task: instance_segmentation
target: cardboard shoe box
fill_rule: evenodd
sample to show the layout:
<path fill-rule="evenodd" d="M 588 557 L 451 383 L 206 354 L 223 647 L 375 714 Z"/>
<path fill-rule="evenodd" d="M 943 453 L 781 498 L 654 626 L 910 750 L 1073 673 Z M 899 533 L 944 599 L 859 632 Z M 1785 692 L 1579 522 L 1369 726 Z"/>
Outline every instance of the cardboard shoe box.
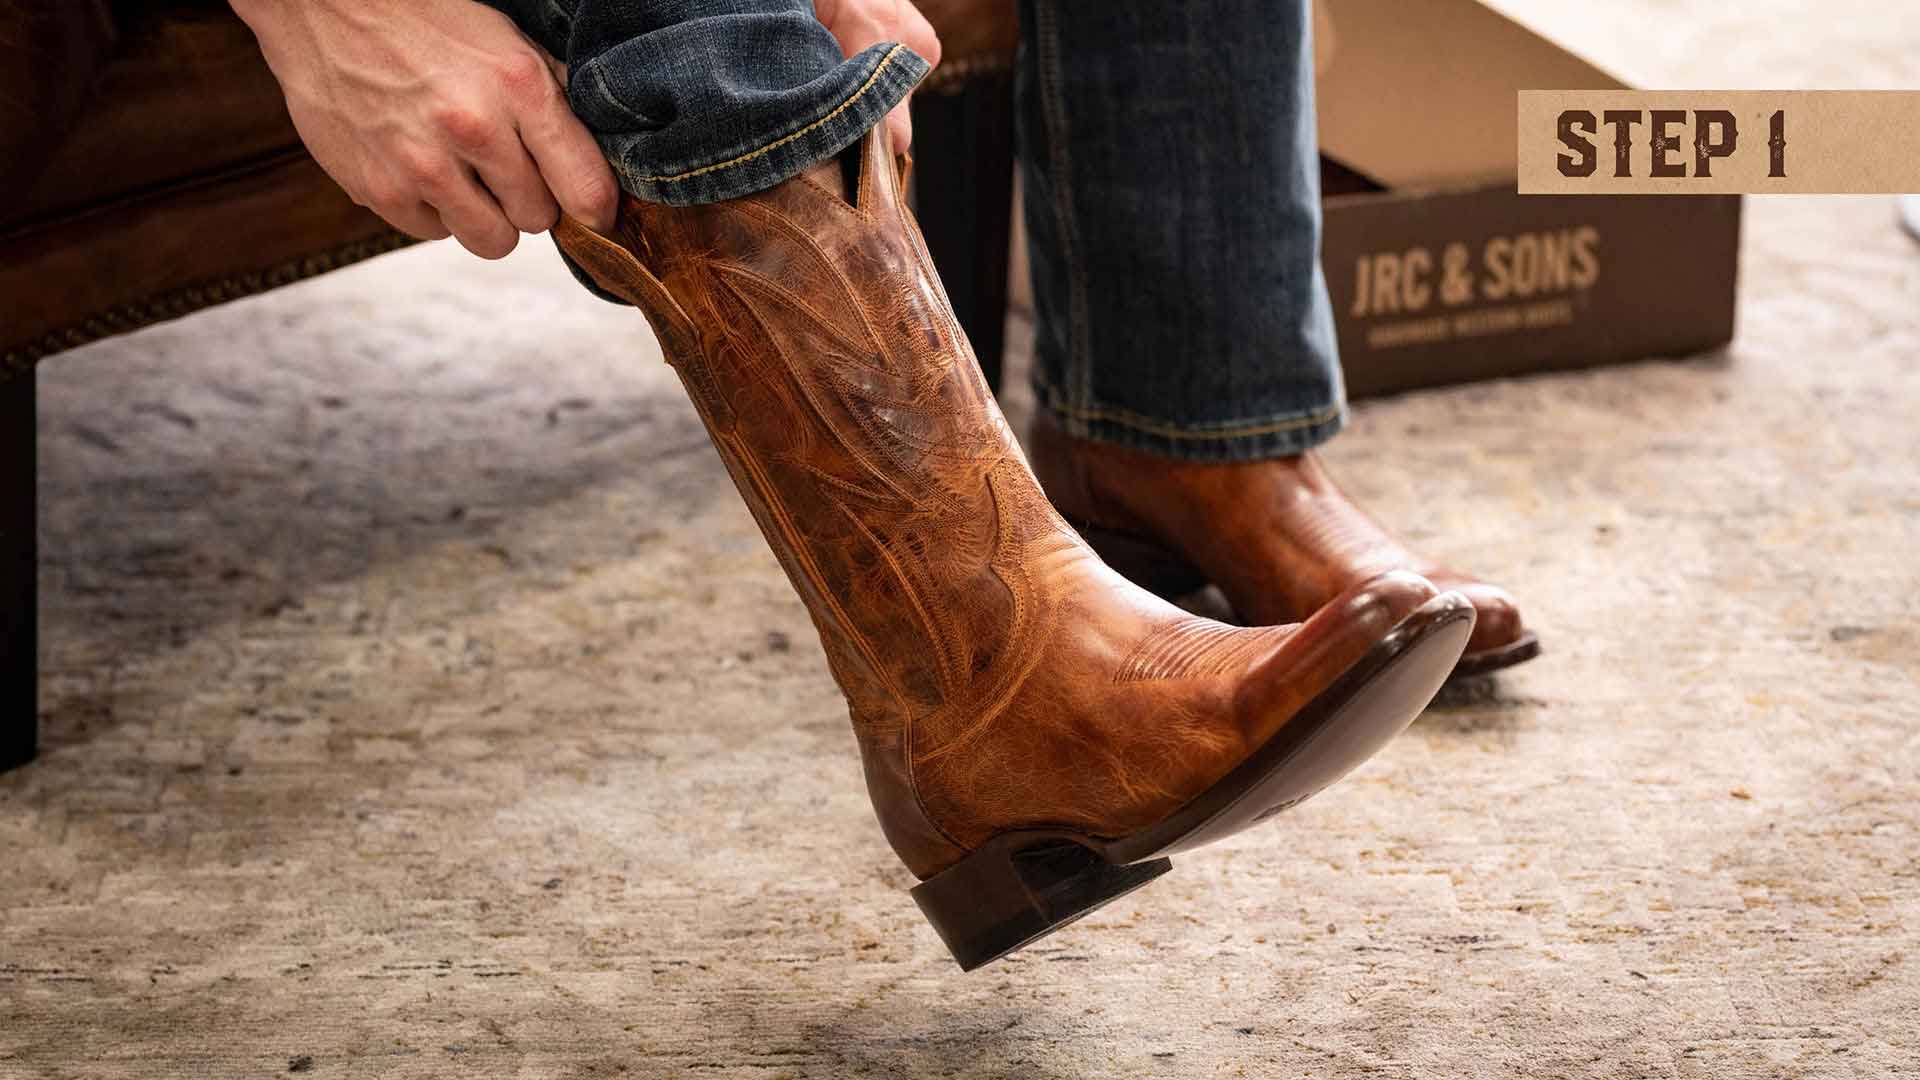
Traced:
<path fill-rule="evenodd" d="M 1620 80 L 1476 0 L 1317 0 L 1315 14 L 1317 86 L 1325 215 L 1323 261 L 1333 301 L 1349 393 L 1356 397 L 1435 385 L 1708 350 L 1732 338 L 1741 204 L 1739 196 L 1522 196 L 1515 193 L 1517 91 L 1524 89 L 1621 89 Z"/>

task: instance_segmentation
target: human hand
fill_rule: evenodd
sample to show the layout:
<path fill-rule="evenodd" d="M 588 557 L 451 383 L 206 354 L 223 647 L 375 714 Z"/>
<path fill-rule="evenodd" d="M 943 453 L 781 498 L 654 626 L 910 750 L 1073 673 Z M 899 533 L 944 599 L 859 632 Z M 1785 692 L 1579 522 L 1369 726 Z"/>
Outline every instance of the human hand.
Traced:
<path fill-rule="evenodd" d="M 902 43 L 925 59 L 930 66 L 938 64 L 942 52 L 938 37 L 930 24 L 910 0 L 815 0 L 816 15 L 841 45 L 844 54 L 850 57 L 877 43 L 891 41 Z M 909 105 L 905 100 L 886 117 L 895 152 L 904 152 L 910 147 L 912 134 Z"/>
<path fill-rule="evenodd" d="M 295 127 L 319 164 L 352 198 L 402 231 L 425 240 L 455 236 L 471 253 L 498 259 L 514 249 L 520 232 L 541 233 L 554 226 L 561 210 L 604 233 L 613 226 L 619 189 L 603 153 L 565 101 L 554 62 L 500 13 L 469 0 L 231 0 L 235 12 L 252 28 L 284 92 Z"/>

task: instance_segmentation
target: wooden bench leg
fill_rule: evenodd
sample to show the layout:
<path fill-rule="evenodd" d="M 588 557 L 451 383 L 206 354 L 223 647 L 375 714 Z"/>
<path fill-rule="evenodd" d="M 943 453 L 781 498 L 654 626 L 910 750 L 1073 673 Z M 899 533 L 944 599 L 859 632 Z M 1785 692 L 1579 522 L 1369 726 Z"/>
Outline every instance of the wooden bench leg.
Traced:
<path fill-rule="evenodd" d="M 1004 342 L 1014 149 L 1012 127 L 1013 109 L 1011 76 L 976 81 L 955 94 L 922 93 L 913 96 L 915 196 L 923 235 L 962 328 L 966 332 L 989 384 L 999 390 Z"/>
<path fill-rule="evenodd" d="M 38 721 L 36 489 L 37 460 L 36 451 L 35 377 L 31 372 L 10 377 L 0 373 L 0 772 L 29 762 L 37 753 Z"/>

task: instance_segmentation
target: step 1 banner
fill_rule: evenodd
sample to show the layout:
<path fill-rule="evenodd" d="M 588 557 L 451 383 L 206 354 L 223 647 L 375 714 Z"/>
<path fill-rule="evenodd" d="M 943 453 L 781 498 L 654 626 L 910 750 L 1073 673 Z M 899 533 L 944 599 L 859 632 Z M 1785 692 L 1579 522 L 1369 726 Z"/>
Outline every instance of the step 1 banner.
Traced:
<path fill-rule="evenodd" d="M 1920 91 L 1753 91 L 1523 90 L 1518 92 L 1518 193 L 1566 195 L 1884 194 L 1920 191 Z"/>

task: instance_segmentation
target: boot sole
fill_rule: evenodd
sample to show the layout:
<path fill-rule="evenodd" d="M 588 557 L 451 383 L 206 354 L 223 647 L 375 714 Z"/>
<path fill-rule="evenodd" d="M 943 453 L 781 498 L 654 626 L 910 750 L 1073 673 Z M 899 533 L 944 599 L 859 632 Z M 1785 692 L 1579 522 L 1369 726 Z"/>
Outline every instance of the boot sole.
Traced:
<path fill-rule="evenodd" d="M 1232 772 L 1163 820 L 1133 835 L 1111 840 L 1052 830 L 1031 830 L 998 835 L 944 871 L 917 885 L 910 893 L 963 970 L 970 971 L 1034 942 L 1167 873 L 1172 864 L 1167 856 L 1204 845 L 1261 822 L 1305 801 L 1364 762 L 1406 728 L 1442 687 L 1472 630 L 1474 609 L 1460 593 L 1444 593 L 1414 610 Z"/>
<path fill-rule="evenodd" d="M 1073 526 L 1108 565 L 1135 583 L 1172 603 L 1212 584 L 1203 573 L 1160 545 L 1134 535 L 1072 521 Z M 1464 679 L 1487 675 L 1538 657 L 1542 649 L 1534 631 L 1524 631 L 1518 639 L 1500 646 L 1463 654 L 1449 679 Z"/>
<path fill-rule="evenodd" d="M 1520 637 L 1505 645 L 1463 655 L 1450 676 L 1450 681 L 1474 678 L 1491 674 L 1538 657 L 1542 650 L 1534 631 L 1524 631 Z"/>

